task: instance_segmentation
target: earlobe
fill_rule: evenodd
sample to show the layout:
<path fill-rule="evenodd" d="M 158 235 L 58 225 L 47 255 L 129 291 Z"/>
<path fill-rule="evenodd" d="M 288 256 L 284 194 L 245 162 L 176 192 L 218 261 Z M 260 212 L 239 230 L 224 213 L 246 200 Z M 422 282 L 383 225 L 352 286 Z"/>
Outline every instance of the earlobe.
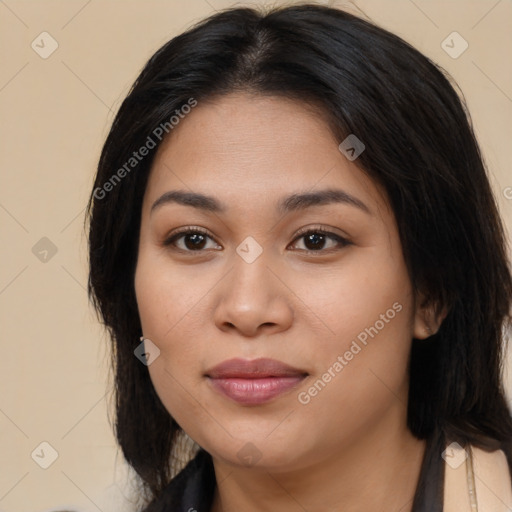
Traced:
<path fill-rule="evenodd" d="M 416 317 L 413 334 L 413 338 L 418 339 L 426 339 L 436 333 L 429 324 L 424 321 L 420 320 L 419 321 Z"/>
<path fill-rule="evenodd" d="M 417 339 L 426 339 L 437 333 L 449 310 L 445 307 L 440 311 L 438 311 L 436 305 L 430 301 L 426 300 L 422 295 L 419 295 L 417 302 L 416 310 L 414 320 L 413 337 Z"/>

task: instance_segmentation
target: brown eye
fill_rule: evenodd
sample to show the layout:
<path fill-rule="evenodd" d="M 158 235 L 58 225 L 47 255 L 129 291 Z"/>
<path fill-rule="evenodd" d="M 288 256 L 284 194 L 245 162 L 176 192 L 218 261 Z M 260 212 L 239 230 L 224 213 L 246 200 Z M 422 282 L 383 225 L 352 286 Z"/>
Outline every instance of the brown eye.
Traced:
<path fill-rule="evenodd" d="M 327 238 L 324 234 L 320 233 L 311 233 L 304 236 L 304 244 L 308 250 L 318 250 L 324 248 L 326 242 L 326 238 Z"/>
<path fill-rule="evenodd" d="M 196 228 L 194 229 L 187 229 L 174 234 L 164 241 L 164 246 L 172 246 L 180 250 L 188 252 L 199 252 L 206 248 L 208 239 L 213 240 L 205 231 Z"/>
<path fill-rule="evenodd" d="M 189 234 L 183 235 L 184 245 L 189 249 L 194 250 L 199 249 L 203 249 L 207 238 L 205 235 L 196 233 Z"/>
<path fill-rule="evenodd" d="M 296 241 L 302 239 L 304 240 L 303 244 L 305 248 L 299 250 L 303 250 L 307 252 L 327 252 L 331 249 L 341 248 L 350 244 L 350 242 L 344 238 L 336 234 L 319 229 L 314 229 L 303 233 L 294 240 Z"/>

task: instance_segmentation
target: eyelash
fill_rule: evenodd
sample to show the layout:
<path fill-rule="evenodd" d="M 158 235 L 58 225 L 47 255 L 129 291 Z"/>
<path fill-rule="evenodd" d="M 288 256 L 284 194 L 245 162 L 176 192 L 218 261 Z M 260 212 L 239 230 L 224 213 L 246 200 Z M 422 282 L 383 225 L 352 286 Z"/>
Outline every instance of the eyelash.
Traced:
<path fill-rule="evenodd" d="M 347 239 L 320 227 L 318 228 L 308 228 L 299 232 L 292 242 L 293 243 L 310 234 L 321 234 L 335 241 L 339 244 L 339 248 L 321 249 L 317 250 L 299 249 L 302 252 L 309 254 L 329 253 L 334 250 L 338 250 L 346 246 L 351 245 L 351 242 Z M 200 253 L 206 251 L 203 249 L 195 250 L 183 249 L 175 247 L 172 247 L 177 240 L 185 235 L 194 234 L 201 234 L 213 240 L 213 239 L 207 231 L 201 228 L 193 227 L 189 227 L 172 234 L 163 243 L 163 245 L 182 252 L 191 253 Z"/>

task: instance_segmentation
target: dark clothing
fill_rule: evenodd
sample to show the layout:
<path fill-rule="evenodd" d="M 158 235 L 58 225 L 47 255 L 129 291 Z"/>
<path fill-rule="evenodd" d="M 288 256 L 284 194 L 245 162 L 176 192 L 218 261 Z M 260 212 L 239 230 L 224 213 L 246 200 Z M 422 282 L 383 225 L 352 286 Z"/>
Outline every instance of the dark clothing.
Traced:
<path fill-rule="evenodd" d="M 212 458 L 205 450 L 200 449 L 196 455 L 178 475 L 173 479 L 159 498 L 146 508 L 143 512 L 210 512 L 216 483 Z M 419 483 L 414 500 L 413 512 L 443 512 L 444 473 L 444 461 L 441 456 L 444 449 L 444 440 L 442 436 L 436 436 L 428 441 L 421 469 Z"/>
<path fill-rule="evenodd" d="M 181 471 L 170 483 L 159 498 L 148 506 L 143 512 L 210 512 L 216 483 L 212 458 L 205 450 L 200 449 L 196 455 Z"/>

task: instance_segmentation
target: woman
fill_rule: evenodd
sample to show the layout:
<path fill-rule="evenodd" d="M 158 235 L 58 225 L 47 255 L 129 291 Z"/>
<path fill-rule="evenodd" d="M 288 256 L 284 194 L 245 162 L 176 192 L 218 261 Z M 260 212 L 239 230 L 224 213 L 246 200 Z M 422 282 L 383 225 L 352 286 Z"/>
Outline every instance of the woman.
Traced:
<path fill-rule="evenodd" d="M 511 506 L 512 424 L 501 381 L 502 335 L 509 319 L 512 285 L 502 226 L 465 107 L 440 69 L 400 38 L 346 12 L 316 5 L 297 5 L 262 13 L 246 8 L 220 12 L 167 43 L 151 57 L 122 104 L 104 146 L 90 202 L 90 295 L 113 340 L 116 383 L 116 435 L 127 461 L 136 471 L 146 491 L 145 511 L 154 511 L 373 510 L 399 511 L 501 510 Z M 179 463 L 184 433 L 196 443 Z"/>

